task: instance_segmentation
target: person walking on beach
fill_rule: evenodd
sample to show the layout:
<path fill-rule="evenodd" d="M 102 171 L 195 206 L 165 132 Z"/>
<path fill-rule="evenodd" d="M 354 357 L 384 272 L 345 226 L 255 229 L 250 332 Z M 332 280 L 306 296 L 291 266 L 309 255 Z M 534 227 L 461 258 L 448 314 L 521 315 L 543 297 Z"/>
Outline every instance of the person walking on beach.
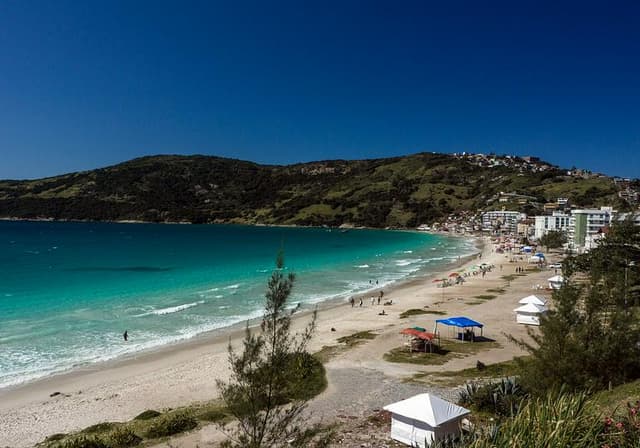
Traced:
<path fill-rule="evenodd" d="M 375 297 L 373 296 L 372 295 L 370 299 L 371 305 L 372 306 L 376 305 L 375 304 Z"/>
<path fill-rule="evenodd" d="M 351 307 L 354 307 L 355 303 L 355 301 L 353 297 L 354 296 L 350 297 L 350 301 Z"/>
<path fill-rule="evenodd" d="M 362 307 L 363 305 L 363 301 L 362 297 L 360 297 L 359 302 L 359 307 Z"/>
<path fill-rule="evenodd" d="M 123 338 L 126 343 L 128 340 L 128 330 L 124 330 L 126 331 L 123 334 Z"/>

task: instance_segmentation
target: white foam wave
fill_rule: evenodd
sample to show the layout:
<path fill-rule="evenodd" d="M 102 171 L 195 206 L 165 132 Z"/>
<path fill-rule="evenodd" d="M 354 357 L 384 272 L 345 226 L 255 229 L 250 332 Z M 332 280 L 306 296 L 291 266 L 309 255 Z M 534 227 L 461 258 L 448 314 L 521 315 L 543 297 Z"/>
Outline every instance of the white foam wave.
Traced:
<path fill-rule="evenodd" d="M 140 317 L 152 315 L 163 315 L 177 313 L 199 305 L 206 302 L 202 299 L 201 301 L 184 304 L 181 305 L 153 310 L 142 314 L 136 316 Z"/>
<path fill-rule="evenodd" d="M 354 267 L 359 268 L 368 268 L 371 266 L 367 264 L 363 264 L 361 265 L 357 265 Z"/>
<path fill-rule="evenodd" d="M 407 266 L 413 264 L 414 264 L 420 261 L 420 259 L 401 259 L 395 261 L 396 266 L 402 267 L 403 266 Z"/>
<path fill-rule="evenodd" d="M 227 290 L 230 289 L 238 289 L 240 286 L 240 284 L 234 284 L 227 286 L 223 288 L 223 289 Z"/>

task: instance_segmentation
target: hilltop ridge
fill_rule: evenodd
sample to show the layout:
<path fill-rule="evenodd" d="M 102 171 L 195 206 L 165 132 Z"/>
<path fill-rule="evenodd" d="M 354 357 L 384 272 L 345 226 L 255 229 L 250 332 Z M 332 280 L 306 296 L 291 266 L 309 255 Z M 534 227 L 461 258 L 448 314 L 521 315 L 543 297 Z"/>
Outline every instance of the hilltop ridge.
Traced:
<path fill-rule="evenodd" d="M 212 156 L 159 155 L 139 158 L 108 167 L 35 180 L 15 181 L 0 181 L 0 218 L 76 220 L 136 220 L 154 222 L 228 223 L 318 225 L 337 226 L 343 224 L 374 227 L 414 227 L 422 223 L 430 223 L 452 213 L 487 209 L 501 192 L 515 193 L 514 202 L 499 205 L 531 213 L 539 210 L 544 203 L 564 196 L 579 207 L 614 204 L 619 208 L 628 208 L 630 204 L 618 196 L 620 188 L 612 177 L 575 170 L 571 172 L 535 158 L 473 154 L 420 153 L 406 156 L 363 160 L 330 160 L 288 165 L 263 165 L 251 162 Z M 516 196 L 529 196 L 529 201 L 515 201 Z"/>

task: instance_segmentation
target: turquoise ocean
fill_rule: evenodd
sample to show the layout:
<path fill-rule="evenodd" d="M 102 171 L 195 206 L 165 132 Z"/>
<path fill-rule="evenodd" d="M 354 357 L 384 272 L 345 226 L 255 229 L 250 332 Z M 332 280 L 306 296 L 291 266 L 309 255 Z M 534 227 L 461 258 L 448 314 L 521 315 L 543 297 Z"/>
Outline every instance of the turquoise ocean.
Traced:
<path fill-rule="evenodd" d="M 475 252 L 473 241 L 415 232 L 368 230 L 341 231 L 336 229 L 263 227 L 212 225 L 184 225 L 2 221 L 0 225 L 0 389 L 78 367 L 189 339 L 201 333 L 223 328 L 261 315 L 266 284 L 280 247 L 285 251 L 286 268 L 297 274 L 292 303 L 307 307 L 322 301 L 343 298 L 441 269 L 457 258 Z M 122 333 L 129 332 L 129 343 L 124 343 Z"/>

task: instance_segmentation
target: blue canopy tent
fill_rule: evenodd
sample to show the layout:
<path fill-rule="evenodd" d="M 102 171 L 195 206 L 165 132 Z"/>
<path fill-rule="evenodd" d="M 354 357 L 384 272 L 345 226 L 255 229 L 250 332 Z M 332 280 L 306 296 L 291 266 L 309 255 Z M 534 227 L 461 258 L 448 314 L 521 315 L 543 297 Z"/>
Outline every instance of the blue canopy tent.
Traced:
<path fill-rule="evenodd" d="M 473 320 L 467 317 L 460 316 L 458 317 L 451 317 L 449 318 L 437 319 L 434 331 L 435 334 L 437 330 L 438 323 L 452 327 L 460 328 L 465 331 L 461 332 L 457 332 L 456 339 L 464 340 L 469 338 L 472 342 L 474 338 L 473 327 L 479 327 L 481 331 L 481 337 L 483 333 L 483 324 Z"/>

